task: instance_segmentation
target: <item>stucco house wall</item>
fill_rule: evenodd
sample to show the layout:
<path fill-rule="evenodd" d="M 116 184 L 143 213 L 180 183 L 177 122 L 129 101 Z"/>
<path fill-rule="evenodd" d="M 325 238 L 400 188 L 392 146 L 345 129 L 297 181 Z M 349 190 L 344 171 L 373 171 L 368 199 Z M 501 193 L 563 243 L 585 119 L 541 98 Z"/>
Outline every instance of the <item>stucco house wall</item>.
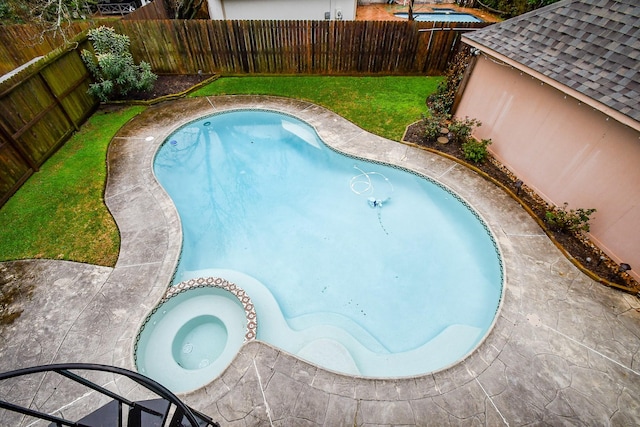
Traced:
<path fill-rule="evenodd" d="M 357 0 L 208 0 L 209 12 L 211 19 L 241 20 L 325 20 L 325 14 L 329 12 L 329 20 L 355 20 L 356 14 Z"/>
<path fill-rule="evenodd" d="M 570 208 L 596 208 L 590 236 L 593 241 L 618 263 L 623 262 L 632 265 L 631 275 L 639 279 L 640 259 L 640 131 L 609 116 L 604 108 L 598 109 L 571 95 L 554 87 L 549 79 L 535 77 L 483 52 L 478 57 L 455 116 L 478 118 L 483 124 L 474 132 L 477 138 L 491 138 L 493 142 L 489 147 L 491 153 L 548 202 L 560 206 L 567 201 Z"/>
<path fill-rule="evenodd" d="M 455 0 L 415 0 L 414 3 L 415 5 L 420 4 L 431 4 L 435 6 L 459 3 Z M 360 0 L 358 4 L 362 5 L 377 4 L 387 4 L 390 2 L 387 0 Z M 394 0 L 393 4 L 408 5 L 409 0 Z"/>

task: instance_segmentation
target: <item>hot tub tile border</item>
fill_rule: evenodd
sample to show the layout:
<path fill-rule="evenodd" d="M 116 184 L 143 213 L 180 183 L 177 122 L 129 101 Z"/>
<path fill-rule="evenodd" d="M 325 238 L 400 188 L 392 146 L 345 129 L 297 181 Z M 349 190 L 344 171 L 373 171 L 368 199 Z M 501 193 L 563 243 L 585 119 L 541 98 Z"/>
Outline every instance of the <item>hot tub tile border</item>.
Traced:
<path fill-rule="evenodd" d="M 190 279 L 169 287 L 159 302 L 151 311 L 145 319 L 137 334 L 134 346 L 134 355 L 137 354 L 138 346 L 142 332 L 152 317 L 160 308 L 165 303 L 174 297 L 189 290 L 208 287 L 215 288 L 219 288 L 229 292 L 235 296 L 243 306 L 247 323 L 244 339 L 244 343 L 256 340 L 258 323 L 255 307 L 250 297 L 244 289 L 234 283 L 219 277 L 200 277 L 198 278 Z"/>
<path fill-rule="evenodd" d="M 247 342 L 256 339 L 257 333 L 257 316 L 254 305 L 251 299 L 244 289 L 234 283 L 219 277 L 198 277 L 200 278 L 191 279 L 179 283 L 168 288 L 164 296 L 160 301 L 159 305 L 163 304 L 171 298 L 188 290 L 207 287 L 216 287 L 227 291 L 234 295 L 240 302 L 244 309 L 247 321 L 247 325 L 244 342 Z"/>

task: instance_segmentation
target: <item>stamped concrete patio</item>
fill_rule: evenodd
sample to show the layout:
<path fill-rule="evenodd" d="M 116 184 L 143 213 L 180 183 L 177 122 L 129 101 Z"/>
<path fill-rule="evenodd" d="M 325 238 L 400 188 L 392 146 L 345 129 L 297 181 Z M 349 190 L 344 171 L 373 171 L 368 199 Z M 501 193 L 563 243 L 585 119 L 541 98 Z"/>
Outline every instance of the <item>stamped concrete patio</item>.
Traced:
<path fill-rule="evenodd" d="M 108 153 L 109 176 L 105 194 L 106 202 L 120 228 L 122 239 L 120 257 L 114 269 L 68 262 L 43 260 L 0 263 L 0 280 L 5 283 L 33 284 L 34 292 L 15 324 L 0 329 L 0 371 L 42 364 L 69 362 L 103 363 L 133 369 L 133 344 L 140 325 L 168 286 L 180 253 L 181 231 L 176 209 L 152 176 L 152 161 L 156 149 L 170 133 L 183 124 L 203 115 L 238 108 L 267 108 L 292 114 L 314 126 L 325 142 L 339 150 L 362 157 L 393 163 L 437 179 L 469 202 L 487 222 L 499 242 L 506 268 L 506 290 L 495 326 L 481 346 L 464 361 L 448 369 L 415 378 L 373 380 L 336 374 L 309 364 L 257 340 L 245 345 L 230 367 L 220 377 L 199 391 L 181 396 L 187 404 L 207 414 L 224 426 L 277 425 L 281 426 L 498 425 L 640 425 L 640 301 L 636 297 L 603 287 L 579 272 L 550 241 L 519 204 L 495 186 L 463 166 L 426 151 L 369 134 L 324 108 L 305 102 L 283 98 L 239 96 L 185 99 L 153 106 L 124 126 L 113 140 Z M 30 391 L 0 385 L 0 395 L 48 411 L 69 413 L 71 406 L 41 385 Z M 26 421 L 0 410 L 0 425 L 28 425 Z M 99 380 L 126 395 L 131 392 L 107 375 Z M 81 406 L 93 396 L 67 396 Z"/>

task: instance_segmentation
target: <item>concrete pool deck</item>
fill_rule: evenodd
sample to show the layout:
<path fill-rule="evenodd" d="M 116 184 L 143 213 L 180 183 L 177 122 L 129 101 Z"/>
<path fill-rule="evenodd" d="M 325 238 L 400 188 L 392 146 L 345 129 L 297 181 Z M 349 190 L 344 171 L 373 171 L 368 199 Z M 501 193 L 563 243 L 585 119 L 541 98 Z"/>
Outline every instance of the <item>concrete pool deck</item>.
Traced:
<path fill-rule="evenodd" d="M 415 378 L 376 380 L 350 377 L 322 370 L 257 340 L 245 345 L 228 369 L 219 378 L 198 391 L 180 396 L 187 404 L 207 414 L 224 426 L 281 425 L 373 426 L 394 425 L 640 425 L 640 301 L 636 297 L 601 286 L 577 270 L 550 241 L 532 218 L 506 193 L 467 168 L 430 152 L 372 135 L 324 108 L 302 101 L 268 97 L 241 96 L 197 98 L 174 101 L 151 107 L 124 126 L 112 141 L 107 157 L 109 175 L 104 198 L 120 229 L 122 240 L 120 255 L 115 268 L 47 260 L 0 263 L 0 282 L 34 286 L 33 294 L 14 324 L 0 328 L 0 372 L 48 363 L 79 362 L 109 364 L 133 370 L 133 344 L 140 325 L 167 288 L 180 253 L 181 234 L 179 220 L 170 200 L 153 178 L 151 167 L 156 148 L 174 129 L 198 117 L 234 108 L 267 108 L 292 114 L 314 126 L 326 143 L 349 154 L 395 164 L 428 175 L 455 191 L 480 213 L 494 233 L 505 259 L 506 291 L 494 328 L 479 348 L 464 361 L 448 369 Z M 31 392 L 0 386 L 0 396 L 19 399 L 50 412 L 69 403 L 53 397 L 43 386 Z M 28 424 L 0 410 L 0 425 L 24 425 Z M 127 395 L 117 382 L 110 385 Z M 109 384 L 109 375 L 99 380 Z"/>

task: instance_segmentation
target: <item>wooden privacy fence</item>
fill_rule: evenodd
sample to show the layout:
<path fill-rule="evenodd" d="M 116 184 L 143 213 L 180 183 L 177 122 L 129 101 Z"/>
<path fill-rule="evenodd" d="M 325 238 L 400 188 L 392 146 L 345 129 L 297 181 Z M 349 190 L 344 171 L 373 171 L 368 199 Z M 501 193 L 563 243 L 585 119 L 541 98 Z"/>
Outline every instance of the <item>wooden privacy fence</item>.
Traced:
<path fill-rule="evenodd" d="M 166 74 L 218 73 L 225 74 L 316 74 L 339 75 L 376 74 L 422 74 L 435 75 L 442 74 L 448 61 L 457 50 L 462 32 L 485 27 L 489 23 L 440 23 L 397 21 L 260 21 L 160 20 L 146 21 L 129 20 L 113 23 L 115 30 L 130 37 L 132 54 L 137 61 L 148 61 L 155 72 Z"/>
<path fill-rule="evenodd" d="M 124 20 L 142 20 L 165 19 L 169 19 L 169 17 L 166 9 L 163 0 L 155 0 L 138 9 L 128 14 L 123 17 Z"/>
<path fill-rule="evenodd" d="M 0 84 L 0 206 L 2 206 L 30 175 L 40 167 L 56 149 L 66 141 L 69 137 L 89 116 L 99 104 L 87 92 L 91 78 L 80 56 L 80 51 L 89 46 L 86 40 L 69 49 L 55 52 L 13 77 Z"/>
<path fill-rule="evenodd" d="M 57 48 L 65 44 L 65 40 L 60 32 L 55 33 L 50 31 L 46 31 L 41 27 L 34 25 L 27 24 L 23 25 L 18 25 L 0 26 L 0 76 L 5 74 L 39 56 L 47 55 Z M 82 32 L 91 27 L 93 23 L 86 21 L 81 22 L 75 22 L 62 28 L 66 36 L 70 39 Z"/>
<path fill-rule="evenodd" d="M 149 62 L 156 73 L 175 74 L 196 73 L 200 70 L 206 73 L 238 74 L 253 73 L 276 74 L 424 74 L 433 75 L 442 74 L 448 61 L 457 49 L 463 32 L 485 27 L 489 23 L 439 23 L 396 21 L 234 21 L 186 20 L 121 20 L 105 22 L 118 32 L 130 36 L 133 58 Z M 28 25 L 0 26 L 0 76 L 37 57 L 48 53 L 65 41 L 59 36 L 42 32 L 41 28 Z M 93 22 L 80 22 L 67 29 L 67 35 L 76 34 L 93 26 Z M 156 8 L 163 11 L 162 1 L 157 0 L 130 15 L 141 13 L 146 9 L 150 12 Z"/>

